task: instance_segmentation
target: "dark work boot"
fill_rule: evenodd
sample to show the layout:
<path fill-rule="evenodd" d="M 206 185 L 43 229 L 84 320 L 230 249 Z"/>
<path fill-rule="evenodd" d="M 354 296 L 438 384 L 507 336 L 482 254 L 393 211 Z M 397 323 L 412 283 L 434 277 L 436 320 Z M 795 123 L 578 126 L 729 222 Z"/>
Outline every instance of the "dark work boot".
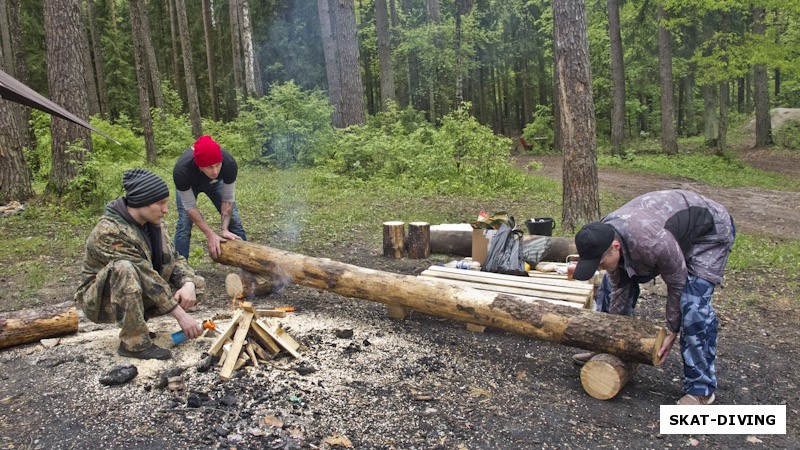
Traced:
<path fill-rule="evenodd" d="M 130 351 L 124 348 L 121 343 L 118 349 L 118 354 L 125 357 L 140 359 L 152 359 L 165 360 L 170 359 L 172 355 L 170 350 L 162 348 L 154 344 L 153 344 L 147 349 L 143 351 L 137 352 Z"/>

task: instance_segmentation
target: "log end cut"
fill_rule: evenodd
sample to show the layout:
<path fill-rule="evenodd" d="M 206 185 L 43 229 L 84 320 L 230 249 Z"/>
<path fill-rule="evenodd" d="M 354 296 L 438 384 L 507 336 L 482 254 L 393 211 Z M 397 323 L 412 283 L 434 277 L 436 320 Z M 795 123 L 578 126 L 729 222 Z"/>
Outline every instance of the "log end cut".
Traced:
<path fill-rule="evenodd" d="M 581 382 L 584 389 L 591 397 L 602 400 L 607 400 L 615 397 L 632 377 L 638 366 L 637 364 L 625 363 L 616 356 L 609 354 L 598 354 L 588 361 L 583 367 L 581 371 Z"/>

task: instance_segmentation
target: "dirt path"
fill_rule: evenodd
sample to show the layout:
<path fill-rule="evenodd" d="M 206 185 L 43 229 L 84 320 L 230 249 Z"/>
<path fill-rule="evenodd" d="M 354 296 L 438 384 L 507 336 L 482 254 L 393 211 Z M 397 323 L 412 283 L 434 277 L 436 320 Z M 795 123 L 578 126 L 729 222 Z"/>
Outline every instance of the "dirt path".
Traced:
<path fill-rule="evenodd" d="M 729 211 L 736 221 L 737 229 L 750 233 L 758 233 L 781 239 L 800 239 L 800 193 L 753 188 L 726 188 L 708 185 L 694 180 L 643 174 L 636 174 L 601 168 L 598 173 L 600 189 L 610 191 L 629 199 L 647 192 L 668 189 L 689 189 L 722 203 Z M 785 154 L 776 156 L 765 151 L 750 150 L 739 154 L 749 163 L 757 167 L 796 176 L 800 175 L 800 155 L 796 156 Z M 543 164 L 541 174 L 549 178 L 562 180 L 562 156 L 526 156 L 516 157 L 520 167 L 525 167 L 534 159 Z"/>

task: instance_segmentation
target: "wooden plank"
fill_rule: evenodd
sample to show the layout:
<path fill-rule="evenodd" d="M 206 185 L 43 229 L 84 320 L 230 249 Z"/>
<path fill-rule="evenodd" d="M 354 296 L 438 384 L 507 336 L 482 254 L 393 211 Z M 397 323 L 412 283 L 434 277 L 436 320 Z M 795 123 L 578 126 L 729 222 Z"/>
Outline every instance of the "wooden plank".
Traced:
<path fill-rule="evenodd" d="M 236 329 L 236 327 L 241 319 L 243 311 L 237 310 L 233 317 L 229 326 L 224 332 L 220 333 L 216 340 L 212 346 L 208 351 L 209 355 L 218 355 L 222 350 L 223 346 L 233 333 Z"/>
<path fill-rule="evenodd" d="M 469 287 L 475 289 L 509 293 L 512 294 L 575 302 L 585 304 L 592 295 L 592 291 L 572 292 L 567 291 L 535 289 L 531 287 L 500 284 L 490 284 L 484 283 L 479 280 L 464 278 L 460 279 L 456 278 L 440 278 L 426 271 L 419 275 L 422 278 L 464 287 Z"/>
<path fill-rule="evenodd" d="M 567 280 L 565 275 L 560 278 L 555 279 L 551 276 L 531 276 L 527 277 L 477 271 L 468 271 L 461 269 L 452 268 L 440 266 L 431 266 L 425 271 L 440 274 L 450 274 L 460 277 L 457 279 L 463 279 L 468 276 L 471 279 L 479 279 L 485 283 L 503 284 L 504 281 L 513 283 L 512 285 L 522 284 L 543 285 L 550 287 L 560 287 L 578 290 L 593 290 L 593 284 L 575 280 Z"/>
<path fill-rule="evenodd" d="M 300 358 L 301 356 L 297 351 L 299 344 L 287 333 L 279 326 L 272 326 L 263 319 L 256 320 L 261 326 L 277 344 L 283 348 L 293 356 L 296 358 Z"/>
<path fill-rule="evenodd" d="M 257 338 L 267 351 L 274 355 L 280 352 L 280 349 L 270 335 L 266 330 L 261 323 L 259 318 L 259 320 L 254 320 L 251 327 Z"/>
<path fill-rule="evenodd" d="M 473 283 L 444 279 L 423 277 L 419 277 L 440 283 L 448 284 L 449 285 L 498 293 L 507 293 L 526 300 L 533 301 L 544 301 L 553 304 L 577 308 L 589 308 L 589 303 L 592 297 L 585 298 L 581 301 L 572 301 L 525 294 L 529 292 L 523 289 L 505 288 L 505 290 L 522 291 L 523 293 L 501 291 L 502 286 L 495 286 L 478 283 Z"/>
<path fill-rule="evenodd" d="M 240 355 L 254 315 L 254 313 L 250 311 L 244 311 L 233 339 L 229 353 L 225 363 L 219 375 L 221 379 L 226 381 L 230 379 L 237 363 L 238 355 Z"/>
<path fill-rule="evenodd" d="M 273 309 L 257 309 L 256 314 L 257 318 L 266 317 L 275 317 L 282 318 L 286 317 L 286 312 L 284 311 Z"/>
<path fill-rule="evenodd" d="M 259 366 L 252 343 L 248 343 L 245 348 L 246 351 L 252 362 L 254 367 L 258 367 Z"/>

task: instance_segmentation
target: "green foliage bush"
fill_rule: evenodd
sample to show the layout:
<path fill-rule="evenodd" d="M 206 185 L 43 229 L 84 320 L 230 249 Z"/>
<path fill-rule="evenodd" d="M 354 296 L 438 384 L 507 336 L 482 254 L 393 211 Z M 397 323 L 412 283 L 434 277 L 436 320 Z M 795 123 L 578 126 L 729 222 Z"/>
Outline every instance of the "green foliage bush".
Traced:
<path fill-rule="evenodd" d="M 800 122 L 794 121 L 788 121 L 775 131 L 774 136 L 775 143 L 783 147 L 794 150 L 800 149 Z"/>
<path fill-rule="evenodd" d="M 554 119 L 550 107 L 543 105 L 538 105 L 534 115 L 534 120 L 524 127 L 522 135 L 525 140 L 532 148 L 532 152 L 536 154 L 551 153 L 554 149 Z"/>
<path fill-rule="evenodd" d="M 388 181 L 412 186 L 416 189 L 438 192 L 487 192 L 522 186 L 521 174 L 511 168 L 508 162 L 510 139 L 494 135 L 488 127 L 481 125 L 464 107 L 444 117 L 438 129 L 426 122 L 421 114 L 410 109 L 402 110 L 391 104 L 387 110 L 369 118 L 365 126 L 348 128 L 337 133 L 336 140 L 330 148 L 325 161 L 320 161 L 336 174 L 360 180 Z"/>

